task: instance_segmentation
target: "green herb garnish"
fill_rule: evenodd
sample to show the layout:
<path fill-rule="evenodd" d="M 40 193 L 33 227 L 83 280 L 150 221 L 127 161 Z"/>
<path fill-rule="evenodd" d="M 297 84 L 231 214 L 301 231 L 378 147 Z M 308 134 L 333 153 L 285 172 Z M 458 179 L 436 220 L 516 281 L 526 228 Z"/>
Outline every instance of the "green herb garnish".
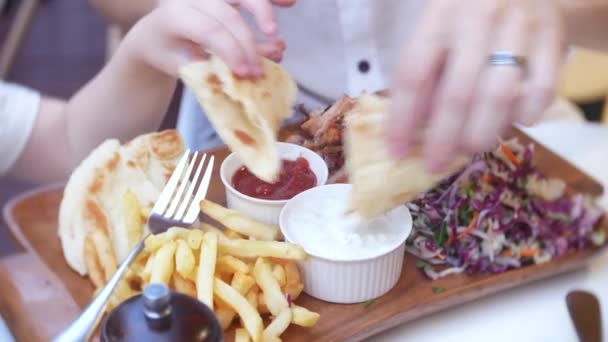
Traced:
<path fill-rule="evenodd" d="M 432 290 L 433 294 L 438 294 L 442 293 L 446 291 L 446 289 L 442 287 L 432 287 Z"/>
<path fill-rule="evenodd" d="M 471 222 L 473 215 L 473 208 L 468 206 L 458 211 L 458 221 L 460 225 L 467 225 Z"/>
<path fill-rule="evenodd" d="M 598 231 L 594 231 L 591 236 L 591 239 L 594 246 L 599 247 L 606 243 L 606 231 L 604 230 L 600 230 Z"/>
<path fill-rule="evenodd" d="M 417 260 L 416 264 L 416 268 L 418 269 L 422 269 L 426 267 L 428 264 L 425 262 L 421 260 Z"/>
<path fill-rule="evenodd" d="M 439 247 L 443 247 L 443 246 L 447 239 L 447 224 L 444 220 L 440 226 L 439 232 L 436 236 L 435 234 L 434 240 L 435 244 Z"/>
<path fill-rule="evenodd" d="M 373 299 L 371 300 L 369 300 L 363 303 L 363 307 L 366 308 L 367 308 L 375 302 L 375 300 Z"/>

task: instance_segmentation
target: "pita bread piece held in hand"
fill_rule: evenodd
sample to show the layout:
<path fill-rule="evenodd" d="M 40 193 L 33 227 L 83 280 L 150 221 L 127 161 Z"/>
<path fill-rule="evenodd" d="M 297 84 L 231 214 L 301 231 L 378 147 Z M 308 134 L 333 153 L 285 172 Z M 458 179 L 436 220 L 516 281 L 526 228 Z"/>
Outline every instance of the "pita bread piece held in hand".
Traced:
<path fill-rule="evenodd" d="M 414 149 L 406 159 L 396 160 L 389 153 L 385 131 L 385 117 L 389 107 L 389 99 L 375 95 L 367 94 L 360 97 L 351 112 L 346 115 L 346 166 L 350 181 L 353 185 L 350 208 L 359 213 L 362 217 L 369 218 L 382 214 L 415 198 L 418 194 L 429 190 L 442 180 L 457 171 L 465 165 L 469 158 L 462 156 L 457 156 L 441 173 L 432 173 L 427 170 L 418 148 Z"/>
<path fill-rule="evenodd" d="M 262 180 L 271 183 L 275 182 L 278 178 L 281 164 L 275 144 L 280 123 L 290 115 L 297 91 L 295 83 L 283 68 L 268 59 L 262 58 L 264 76 L 254 79 L 247 79 L 236 76 L 224 62 L 215 55 L 211 55 L 208 60 L 189 64 L 182 67 L 179 73 L 182 80 L 193 92 L 220 136 L 230 149 L 237 154 L 245 166 L 256 176 Z"/>

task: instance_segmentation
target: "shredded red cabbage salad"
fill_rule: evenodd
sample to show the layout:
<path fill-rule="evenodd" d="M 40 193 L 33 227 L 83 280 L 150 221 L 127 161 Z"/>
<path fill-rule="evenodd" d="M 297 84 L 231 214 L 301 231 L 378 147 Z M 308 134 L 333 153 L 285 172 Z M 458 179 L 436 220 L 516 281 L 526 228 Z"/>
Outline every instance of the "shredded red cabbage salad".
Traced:
<path fill-rule="evenodd" d="M 605 244 L 605 231 L 596 228 L 604 213 L 589 197 L 580 194 L 569 196 L 565 194 L 565 183 L 557 179 L 548 179 L 538 172 L 532 163 L 533 145 L 524 146 L 514 139 L 501 143 L 495 151 L 476 155 L 462 171 L 446 180 L 429 192 L 422 194 L 408 205 L 414 219 L 414 232 L 408 240 L 406 249 L 421 260 L 417 265 L 428 278 L 436 279 L 452 274 L 499 273 L 526 265 L 543 263 L 572 251 L 582 249 L 588 246 Z"/>

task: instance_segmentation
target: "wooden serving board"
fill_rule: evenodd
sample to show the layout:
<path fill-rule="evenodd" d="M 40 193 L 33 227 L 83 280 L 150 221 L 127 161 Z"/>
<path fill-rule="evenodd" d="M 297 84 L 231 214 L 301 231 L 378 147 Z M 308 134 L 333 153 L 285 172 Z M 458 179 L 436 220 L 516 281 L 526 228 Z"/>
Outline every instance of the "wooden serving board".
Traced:
<path fill-rule="evenodd" d="M 73 272 L 64 261 L 57 233 L 57 214 L 62 195 L 62 186 L 52 186 L 21 195 L 10 202 L 4 209 L 4 216 L 15 238 L 22 248 L 20 253 L 0 259 L 0 312 L 18 341 L 48 341 L 79 314 L 80 310 L 89 302 L 93 293 L 93 288 L 89 281 Z M 416 258 L 406 254 L 403 272 L 397 285 L 389 293 L 370 304 L 339 305 L 320 301 L 304 295 L 298 299 L 297 303 L 321 314 L 321 319 L 315 327 L 309 329 L 292 326 L 283 336 L 285 341 L 327 341 L 360 340 L 395 326 L 447 308 L 493 294 L 506 289 L 584 267 L 588 259 L 599 250 L 591 248 L 565 256 L 542 265 L 531 266 L 497 275 L 482 275 L 476 276 L 456 275 L 433 281 L 427 280 L 415 266 Z M 603 192 L 601 185 L 542 146 L 537 145 L 537 164 L 547 175 L 560 177 L 568 183 L 570 190 L 599 195 Z M 209 189 L 208 198 L 219 203 L 225 203 L 223 186 L 218 177 L 220 162 L 216 162 L 215 180 Z M 221 161 L 227 156 L 228 150 L 220 149 L 212 153 Z M 434 294 L 431 287 L 441 287 L 446 289 L 444 293 Z M 519 132 L 515 132 L 524 141 L 528 143 L 531 139 Z M 608 220 L 604 220 L 603 227 L 608 230 Z"/>

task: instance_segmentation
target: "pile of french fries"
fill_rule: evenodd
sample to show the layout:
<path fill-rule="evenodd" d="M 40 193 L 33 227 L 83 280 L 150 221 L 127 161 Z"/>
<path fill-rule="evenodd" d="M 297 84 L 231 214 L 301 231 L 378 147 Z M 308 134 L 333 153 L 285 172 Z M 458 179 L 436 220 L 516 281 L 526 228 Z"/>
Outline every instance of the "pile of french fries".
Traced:
<path fill-rule="evenodd" d="M 145 249 L 131 267 L 127 275 L 117 287 L 108 306 L 109 310 L 139 292 L 149 283 L 162 283 L 174 290 L 199 299 L 214 311 L 223 330 L 236 326 L 235 341 L 280 341 L 280 337 L 291 324 L 306 327 L 314 326 L 320 318 L 319 314 L 295 304 L 304 287 L 295 261 L 304 259 L 308 256 L 300 246 L 280 241 L 281 237 L 278 227 L 257 222 L 234 210 L 229 209 L 204 199 L 200 204 L 202 212 L 224 227 L 220 228 L 204 223 L 190 229 L 174 227 L 161 234 L 149 236 L 145 242 Z M 101 232 L 94 232 L 87 237 L 85 245 L 85 254 L 91 280 L 100 289 L 116 270 L 117 263 L 108 236 Z M 124 199 L 125 220 L 130 244 L 134 245 L 142 234 L 147 213 L 140 207 L 136 197 L 127 192 Z M 264 327 L 263 316 L 269 318 L 271 322 Z"/>

